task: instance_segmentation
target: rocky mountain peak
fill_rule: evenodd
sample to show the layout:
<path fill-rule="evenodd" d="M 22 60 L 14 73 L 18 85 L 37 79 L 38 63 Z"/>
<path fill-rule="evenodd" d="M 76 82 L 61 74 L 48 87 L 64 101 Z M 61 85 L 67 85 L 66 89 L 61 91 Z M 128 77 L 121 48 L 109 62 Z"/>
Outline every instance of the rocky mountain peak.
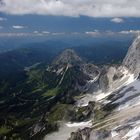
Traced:
<path fill-rule="evenodd" d="M 81 58 L 77 55 L 75 51 L 71 49 L 67 49 L 63 51 L 57 58 L 54 62 L 53 64 L 58 65 L 63 65 L 67 64 L 74 65 L 81 64 L 83 62 Z"/>
<path fill-rule="evenodd" d="M 130 47 L 128 51 L 126 56 L 123 61 L 123 65 L 127 67 L 134 75 L 136 77 L 138 77 L 140 73 L 140 36 L 138 36 L 134 41 Z"/>

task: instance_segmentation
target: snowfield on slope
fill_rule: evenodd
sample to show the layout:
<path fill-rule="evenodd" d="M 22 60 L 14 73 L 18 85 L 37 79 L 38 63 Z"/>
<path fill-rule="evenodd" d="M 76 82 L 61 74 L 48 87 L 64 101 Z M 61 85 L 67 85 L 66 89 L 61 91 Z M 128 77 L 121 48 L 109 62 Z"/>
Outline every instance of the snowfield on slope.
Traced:
<path fill-rule="evenodd" d="M 59 129 L 59 131 L 49 134 L 46 136 L 45 136 L 44 140 L 56 140 L 57 137 L 57 140 L 66 140 L 70 137 L 71 133 L 71 132 L 75 132 L 76 130 L 85 128 L 86 127 L 91 127 L 92 125 L 92 121 L 91 120 L 86 122 L 73 123 L 69 122 L 61 125 Z"/>
<path fill-rule="evenodd" d="M 109 89 L 108 92 L 105 93 L 100 90 L 97 92 L 92 94 L 88 94 L 88 93 L 81 99 L 77 101 L 77 106 L 87 106 L 89 101 L 93 101 L 100 102 L 105 101 L 104 99 L 110 95 L 115 91 L 119 90 L 119 89 L 128 85 L 135 81 L 134 75 L 130 73 L 129 72 L 127 69 L 123 68 L 122 73 L 123 73 L 123 77 L 120 79 L 116 80 L 113 82 L 111 87 L 113 87 Z"/>
<path fill-rule="evenodd" d="M 126 92 L 125 95 L 120 98 L 113 103 L 117 103 L 121 104 L 118 109 L 119 110 L 126 108 L 129 106 L 134 106 L 140 104 L 140 81 L 138 80 L 135 81 L 130 84 L 125 88 L 120 92 L 122 92 L 127 90 L 128 88 L 128 90 L 131 89 L 131 90 Z"/>

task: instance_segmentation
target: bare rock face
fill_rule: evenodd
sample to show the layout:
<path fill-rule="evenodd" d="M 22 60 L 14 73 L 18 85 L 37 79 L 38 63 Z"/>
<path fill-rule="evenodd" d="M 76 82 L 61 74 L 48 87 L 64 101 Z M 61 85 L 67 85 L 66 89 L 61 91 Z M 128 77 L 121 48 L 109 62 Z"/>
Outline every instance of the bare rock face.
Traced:
<path fill-rule="evenodd" d="M 124 82 L 128 79 L 127 78 L 122 81 L 122 78 L 127 76 L 127 72 L 129 74 L 128 70 L 126 70 L 128 69 L 122 66 L 107 66 L 102 70 L 99 80 L 99 84 L 100 88 L 103 92 L 107 92 L 109 90 L 113 88 L 117 88 L 121 83 L 121 81 Z"/>
<path fill-rule="evenodd" d="M 36 140 L 43 139 L 44 135 L 46 135 L 46 134 L 51 132 L 52 131 L 57 131 L 58 130 L 58 126 L 57 123 L 54 122 L 54 123 L 49 122 L 48 118 L 48 114 L 47 113 L 42 116 L 41 117 L 39 121 L 34 124 L 33 125 L 29 130 L 30 134 L 30 139 L 34 140 L 38 139 Z"/>
<path fill-rule="evenodd" d="M 130 47 L 126 55 L 126 56 L 123 61 L 121 66 L 112 66 L 104 67 L 104 68 L 101 73 L 100 77 L 99 82 L 100 89 L 104 92 L 107 92 L 109 88 L 110 89 L 119 87 L 120 85 L 126 82 L 131 74 L 135 77 L 133 78 L 140 78 L 140 36 L 139 36 L 134 40 L 133 44 Z"/>
<path fill-rule="evenodd" d="M 126 56 L 123 61 L 123 65 L 127 67 L 135 76 L 136 77 L 138 77 L 140 73 L 140 36 L 138 36 L 130 47 Z"/>
<path fill-rule="evenodd" d="M 92 130 L 90 134 L 89 139 L 86 140 L 110 140 L 113 138 L 110 138 L 110 131 L 106 130 L 98 130 L 96 131 Z"/>
<path fill-rule="evenodd" d="M 91 130 L 92 129 L 87 127 L 83 129 L 79 129 L 75 132 L 72 132 L 70 138 L 67 140 L 89 140 Z"/>
<path fill-rule="evenodd" d="M 87 128 L 77 130 L 76 132 L 72 132 L 70 138 L 67 140 L 109 140 L 112 139 L 108 137 L 110 137 L 110 131 L 105 130 L 95 131 L 91 129 L 93 128 L 91 128 L 85 127 Z"/>
<path fill-rule="evenodd" d="M 77 65 L 83 63 L 82 59 L 78 56 L 74 50 L 70 49 L 66 49 L 66 51 L 65 49 L 59 57 L 58 55 L 58 57 L 54 62 L 55 65 L 66 65 L 64 64 Z"/>
<path fill-rule="evenodd" d="M 63 85 L 63 86 L 67 84 L 71 85 L 71 88 L 76 90 L 85 91 L 90 88 L 91 84 L 97 79 L 98 79 L 100 73 L 100 69 L 96 66 L 94 64 L 88 63 L 87 63 L 80 58 L 76 53 L 74 50 L 70 49 L 66 49 L 54 60 L 51 66 L 47 68 L 47 71 L 55 73 L 59 77 L 61 77 L 61 79 L 58 85 Z"/>

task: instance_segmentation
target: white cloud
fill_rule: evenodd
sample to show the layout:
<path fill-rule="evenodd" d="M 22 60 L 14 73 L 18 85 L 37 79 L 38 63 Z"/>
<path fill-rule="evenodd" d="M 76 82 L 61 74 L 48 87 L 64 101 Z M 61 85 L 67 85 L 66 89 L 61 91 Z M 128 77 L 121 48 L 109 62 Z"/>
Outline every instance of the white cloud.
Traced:
<path fill-rule="evenodd" d="M 61 35 L 65 35 L 67 33 L 63 32 L 55 32 L 50 34 L 55 36 L 56 34 L 56 36 Z"/>
<path fill-rule="evenodd" d="M 73 16 L 76 17 L 82 15 L 94 17 L 140 17 L 140 7 L 139 9 L 140 4 L 140 0 L 134 0 L 136 1 L 128 0 L 24 0 L 24 2 L 21 0 L 3 0 L 3 3 L 5 4 L 0 5 L 0 12 L 3 12 L 11 14 L 34 14 L 53 15 Z"/>
<path fill-rule="evenodd" d="M 0 21 L 6 21 L 8 19 L 1 17 L 0 16 Z"/>
<path fill-rule="evenodd" d="M 15 25 L 13 25 L 12 28 L 17 29 L 22 29 L 27 28 L 27 26 Z"/>
<path fill-rule="evenodd" d="M 50 32 L 48 31 L 42 31 L 43 34 L 50 34 Z"/>
<path fill-rule="evenodd" d="M 48 31 L 39 31 L 35 30 L 34 32 L 33 30 L 33 34 L 38 35 L 48 35 L 52 33 Z"/>
<path fill-rule="evenodd" d="M 68 34 L 75 35 L 80 35 L 82 33 L 76 32 L 71 32 Z"/>
<path fill-rule="evenodd" d="M 0 37 L 4 37 L 5 36 L 9 37 L 16 36 L 18 37 L 23 36 L 29 36 L 33 34 L 27 33 L 17 33 L 9 32 L 7 33 L 0 33 Z"/>
<path fill-rule="evenodd" d="M 110 31 L 111 30 L 103 31 L 104 32 L 96 30 L 94 31 L 89 31 L 84 33 L 87 35 L 89 35 L 95 37 L 103 36 L 107 36 L 120 35 L 137 35 L 135 36 L 140 35 L 140 30 L 123 30 L 118 32 Z"/>
<path fill-rule="evenodd" d="M 32 33 L 37 34 L 39 33 L 39 31 L 35 31 Z"/>
<path fill-rule="evenodd" d="M 118 33 L 123 34 L 131 34 L 140 35 L 140 30 L 127 30 L 125 31 L 121 31 Z"/>
<path fill-rule="evenodd" d="M 12 36 L 16 37 L 20 37 L 25 36 L 25 37 L 30 36 L 43 36 L 43 34 L 39 33 L 36 34 L 32 33 L 18 32 L 20 33 L 14 32 L 7 32 L 1 33 L 0 31 L 0 37 L 6 37 L 4 36 L 10 37 L 14 37 Z"/>
<path fill-rule="evenodd" d="M 121 18 L 116 17 L 116 18 L 111 19 L 111 22 L 119 23 L 123 23 L 125 21 Z"/>
<path fill-rule="evenodd" d="M 120 35 L 125 35 L 123 36 L 128 35 L 133 35 L 135 36 L 140 35 L 140 30 L 129 30 L 117 32 L 111 31 L 107 31 L 101 32 L 103 31 L 93 30 L 95 31 L 90 31 L 82 33 L 80 32 L 73 32 L 69 33 L 67 32 L 63 32 L 51 33 L 51 32 L 47 34 L 41 33 L 44 31 L 38 32 L 40 31 L 28 32 L 29 33 L 22 32 L 16 33 L 18 32 L 10 32 L 4 33 L 0 32 L 0 37 L 5 36 L 10 36 L 8 37 L 13 36 L 19 36 L 17 37 L 24 36 L 47 36 L 45 35 L 49 36 L 48 35 L 52 36 L 57 35 L 55 36 L 59 35 L 57 36 L 62 35 L 72 35 L 70 34 L 75 35 L 79 35 L 83 34 L 93 37 L 107 36 Z"/>
<path fill-rule="evenodd" d="M 3 29 L 3 26 L 0 26 L 0 29 Z"/>
<path fill-rule="evenodd" d="M 101 32 L 97 31 L 99 30 L 96 30 L 92 31 L 88 31 L 84 33 L 91 36 L 97 36 L 101 35 Z"/>

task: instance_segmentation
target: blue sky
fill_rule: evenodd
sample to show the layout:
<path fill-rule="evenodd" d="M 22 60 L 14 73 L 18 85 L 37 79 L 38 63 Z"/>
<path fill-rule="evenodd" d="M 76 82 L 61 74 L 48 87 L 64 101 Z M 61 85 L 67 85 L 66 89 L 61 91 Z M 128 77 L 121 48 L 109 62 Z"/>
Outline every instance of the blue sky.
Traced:
<path fill-rule="evenodd" d="M 123 18 L 123 22 L 121 23 L 112 22 L 111 19 L 113 18 L 97 18 L 81 16 L 79 17 L 72 17 L 56 16 L 52 16 L 44 15 L 46 16 L 38 15 L 16 15 L 12 15 L 2 14 L 1 12 L 0 17 L 1 17 L 7 20 L 0 21 L 0 26 L 4 27 L 0 30 L 2 32 L 30 32 L 39 31 L 58 32 L 85 32 L 97 30 L 102 31 L 113 31 L 132 30 L 140 30 L 140 18 Z M 20 29 L 13 28 L 13 26 L 23 26 L 23 28 L 18 28 Z"/>
<path fill-rule="evenodd" d="M 117 32 L 123 34 L 138 34 L 140 30 L 140 9 L 138 5 L 140 5 L 140 1 L 138 0 L 132 3 L 130 0 L 122 0 L 118 1 L 114 0 L 73 0 L 69 1 L 63 0 L 26 0 L 22 2 L 18 0 L 0 0 L 0 35 L 6 35 L 3 33 L 16 33 L 23 33 L 41 35 L 41 34 L 48 35 L 56 35 L 68 33 L 78 34 L 83 33 L 94 36 L 100 35 L 104 33 L 112 34 Z"/>

